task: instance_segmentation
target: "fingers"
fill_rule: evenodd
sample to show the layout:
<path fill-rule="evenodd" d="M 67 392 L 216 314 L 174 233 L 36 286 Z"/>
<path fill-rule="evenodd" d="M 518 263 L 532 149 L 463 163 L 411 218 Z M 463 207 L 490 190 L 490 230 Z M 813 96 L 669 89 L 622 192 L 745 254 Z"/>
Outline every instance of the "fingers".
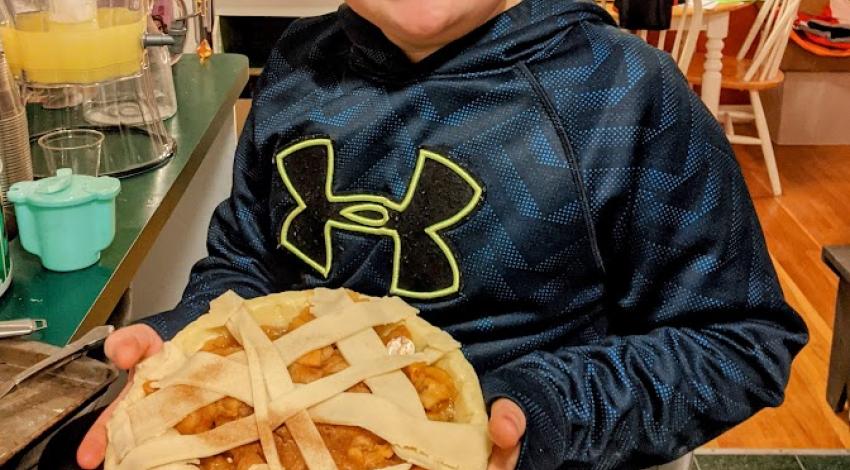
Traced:
<path fill-rule="evenodd" d="M 489 461 L 488 470 L 514 470 L 518 462 L 520 450 L 519 445 L 511 449 L 504 449 L 497 447 L 494 448 Z"/>
<path fill-rule="evenodd" d="M 111 404 L 100 416 L 89 430 L 80 445 L 77 451 L 77 461 L 80 467 L 84 469 L 95 469 L 103 462 L 107 443 L 107 439 L 106 424 L 112 412 L 113 407 Z"/>
<path fill-rule="evenodd" d="M 498 448 L 505 449 L 510 449 L 517 447 L 526 430 L 526 418 L 520 407 L 510 400 L 504 399 L 499 399 L 491 406 L 491 415 L 489 428 L 492 441 Z"/>
<path fill-rule="evenodd" d="M 107 357 L 119 368 L 129 370 L 142 360 L 158 352 L 162 348 L 163 342 L 157 333 L 150 327 L 146 325 L 135 325 L 120 329 L 107 338 L 104 347 Z"/>
<path fill-rule="evenodd" d="M 103 462 L 107 446 L 107 430 L 106 426 L 116 406 L 129 390 L 132 384 L 133 374 L 133 369 L 140 361 L 157 353 L 162 349 L 163 341 L 153 329 L 146 325 L 134 325 L 116 331 L 108 337 L 104 345 L 105 354 L 117 367 L 130 371 L 128 382 L 116 400 L 104 410 L 86 434 L 77 451 L 77 460 L 80 467 L 84 469 L 95 469 Z"/>
<path fill-rule="evenodd" d="M 77 462 L 82 469 L 90 470 L 95 469 L 103 462 L 107 446 L 107 430 L 106 426 L 115 408 L 120 401 L 129 391 L 133 382 L 133 373 L 131 372 L 128 378 L 128 382 L 122 390 L 117 399 L 104 410 L 89 430 L 77 450 Z"/>

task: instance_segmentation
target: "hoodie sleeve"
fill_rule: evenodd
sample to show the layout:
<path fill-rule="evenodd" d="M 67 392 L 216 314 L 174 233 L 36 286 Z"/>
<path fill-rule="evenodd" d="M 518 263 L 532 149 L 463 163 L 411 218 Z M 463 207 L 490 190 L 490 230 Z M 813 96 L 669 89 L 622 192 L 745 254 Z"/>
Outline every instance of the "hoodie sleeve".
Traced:
<path fill-rule="evenodd" d="M 807 341 L 806 326 L 784 301 L 751 200 L 731 148 L 721 129 L 669 60 L 664 61 L 643 92 L 647 102 L 636 126 L 658 129 L 634 140 L 622 160 L 606 163 L 611 170 L 606 178 L 600 164 L 585 178 L 606 274 L 608 337 L 600 343 L 532 353 L 481 377 L 488 404 L 501 397 L 515 401 L 524 411 L 529 421 L 518 468 L 540 470 L 561 468 L 580 469 L 640 468 L 672 461 L 762 410 L 782 403 L 792 360 Z M 622 178 L 624 167 L 630 176 Z"/>

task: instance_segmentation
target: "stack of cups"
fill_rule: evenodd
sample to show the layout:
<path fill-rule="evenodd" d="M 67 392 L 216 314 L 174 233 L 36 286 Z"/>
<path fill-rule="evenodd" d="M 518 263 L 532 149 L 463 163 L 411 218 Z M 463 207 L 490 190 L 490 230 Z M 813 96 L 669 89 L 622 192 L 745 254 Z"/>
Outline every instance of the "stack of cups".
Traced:
<path fill-rule="evenodd" d="M 0 163 L 3 167 L 0 171 L 0 190 L 2 190 L 2 205 L 10 231 L 14 235 L 14 223 L 12 210 L 6 198 L 7 191 L 14 183 L 33 180 L 33 172 L 26 109 L 20 96 L 19 88 L 11 73 L 0 43 Z"/>
<path fill-rule="evenodd" d="M 6 221 L 9 221 L 9 232 L 14 234 L 16 226 L 11 208 L 6 210 L 7 204 L 6 193 L 9 188 L 13 178 L 20 178 L 22 173 L 31 180 L 33 175 L 30 154 L 29 137 L 25 108 L 21 100 L 17 86 L 7 62 L 0 42 L 0 166 L 0 185 L 2 185 L 2 201 L 3 209 L 0 213 L 0 295 L 4 294 L 9 288 L 12 278 L 12 267 L 8 241 L 7 226 Z"/>
<path fill-rule="evenodd" d="M 5 196 L 9 188 L 16 182 L 33 180 L 33 172 L 26 113 L 23 111 L 16 115 L 0 120 L 0 156 L 2 160 L 3 167 L 0 179 L 0 187 L 2 187 L 4 209 L 7 204 Z"/>

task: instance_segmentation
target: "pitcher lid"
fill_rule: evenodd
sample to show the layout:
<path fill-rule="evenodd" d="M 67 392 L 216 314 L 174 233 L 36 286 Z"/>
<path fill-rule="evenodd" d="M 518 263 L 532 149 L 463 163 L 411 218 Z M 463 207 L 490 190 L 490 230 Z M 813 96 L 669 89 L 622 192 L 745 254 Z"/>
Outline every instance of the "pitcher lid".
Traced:
<path fill-rule="evenodd" d="M 20 182 L 13 185 L 7 193 L 8 200 L 15 204 L 27 204 L 38 207 L 68 207 L 80 205 L 99 200 L 113 200 L 120 191 L 120 181 L 111 177 L 96 177 L 73 174 L 71 169 L 64 168 L 57 171 L 57 175 L 36 181 Z"/>

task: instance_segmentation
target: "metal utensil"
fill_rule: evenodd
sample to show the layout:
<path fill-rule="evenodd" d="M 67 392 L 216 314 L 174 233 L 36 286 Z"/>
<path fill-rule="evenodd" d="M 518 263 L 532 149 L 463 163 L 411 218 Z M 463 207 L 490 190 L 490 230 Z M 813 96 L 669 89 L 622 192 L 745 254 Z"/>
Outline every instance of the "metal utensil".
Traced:
<path fill-rule="evenodd" d="M 68 363 L 79 357 L 87 351 L 102 344 L 105 339 L 114 331 L 114 327 L 110 326 L 101 326 L 93 329 L 78 340 L 69 344 L 57 352 L 18 374 L 9 381 L 0 386 L 0 398 L 2 398 L 26 380 L 44 371 L 59 367 Z"/>
<path fill-rule="evenodd" d="M 4 321 L 0 322 L 0 339 L 28 335 L 47 328 L 47 321 L 43 319 L 18 319 L 20 320 Z"/>

